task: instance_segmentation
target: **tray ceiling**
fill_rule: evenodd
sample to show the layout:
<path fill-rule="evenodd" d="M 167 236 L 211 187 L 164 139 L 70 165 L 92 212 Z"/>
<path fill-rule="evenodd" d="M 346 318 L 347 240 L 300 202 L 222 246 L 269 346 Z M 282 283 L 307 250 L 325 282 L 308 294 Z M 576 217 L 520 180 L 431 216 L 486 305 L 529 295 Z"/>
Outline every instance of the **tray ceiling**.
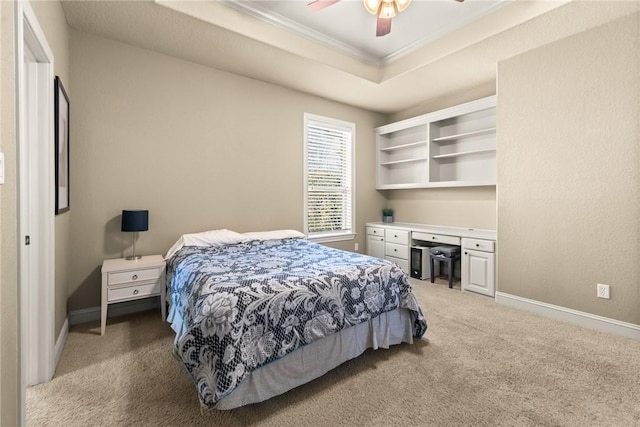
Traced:
<path fill-rule="evenodd" d="M 394 18 L 391 35 L 377 38 L 373 35 L 375 17 L 366 12 L 359 1 L 344 0 L 325 9 L 334 16 L 311 15 L 304 20 L 298 16 L 307 15 L 305 2 L 259 1 L 231 2 L 167 0 L 115 1 L 95 0 L 62 2 L 66 19 L 71 28 L 210 67 L 373 111 L 389 114 L 404 110 L 428 101 L 495 82 L 498 61 L 640 10 L 640 1 L 516 0 L 504 2 L 489 0 L 467 0 L 461 4 L 448 0 L 416 1 Z M 236 6 L 261 5 L 265 16 L 256 17 L 254 12 L 240 11 Z M 277 15 L 286 18 L 297 30 L 270 22 Z M 334 42 L 347 46 L 351 52 L 335 46 Z M 319 38 L 308 36 L 308 29 L 316 32 Z"/>

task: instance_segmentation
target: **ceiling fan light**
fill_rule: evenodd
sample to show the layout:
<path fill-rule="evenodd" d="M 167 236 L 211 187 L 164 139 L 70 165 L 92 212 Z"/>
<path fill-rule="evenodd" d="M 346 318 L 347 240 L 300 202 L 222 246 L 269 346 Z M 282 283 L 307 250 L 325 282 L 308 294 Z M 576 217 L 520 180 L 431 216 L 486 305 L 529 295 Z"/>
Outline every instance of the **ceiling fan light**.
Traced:
<path fill-rule="evenodd" d="M 376 15 L 378 12 L 379 7 L 382 0 L 364 0 L 364 6 L 367 11 L 372 14 Z"/>
<path fill-rule="evenodd" d="M 408 7 L 411 2 L 411 0 L 395 0 L 396 7 L 399 13 L 403 11 Z"/>
<path fill-rule="evenodd" d="M 395 16 L 396 14 L 395 9 L 395 5 L 394 0 L 386 1 L 388 0 L 383 0 L 380 6 L 379 12 L 378 14 L 379 18 L 391 18 Z"/>

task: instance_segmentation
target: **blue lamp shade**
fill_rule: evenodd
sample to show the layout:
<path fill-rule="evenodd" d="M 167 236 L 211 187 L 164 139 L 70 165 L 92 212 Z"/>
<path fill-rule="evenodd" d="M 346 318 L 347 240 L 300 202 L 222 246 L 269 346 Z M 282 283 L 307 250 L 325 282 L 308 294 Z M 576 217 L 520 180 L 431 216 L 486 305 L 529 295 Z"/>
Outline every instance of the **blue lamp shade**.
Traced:
<path fill-rule="evenodd" d="M 148 224 L 149 210 L 122 210 L 122 219 L 121 232 L 131 232 L 148 231 Z"/>

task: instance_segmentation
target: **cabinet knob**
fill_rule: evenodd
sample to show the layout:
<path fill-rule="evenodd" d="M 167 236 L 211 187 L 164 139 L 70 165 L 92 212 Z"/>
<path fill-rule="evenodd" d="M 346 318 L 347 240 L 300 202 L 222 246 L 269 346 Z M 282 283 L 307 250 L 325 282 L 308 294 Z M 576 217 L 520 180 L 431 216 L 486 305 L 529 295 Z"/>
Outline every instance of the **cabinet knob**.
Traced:
<path fill-rule="evenodd" d="M 139 292 L 136 288 L 133 292 L 133 295 L 137 295 Z"/>
<path fill-rule="evenodd" d="M 434 236 L 431 237 L 433 238 L 431 239 L 436 240 L 436 237 Z"/>
<path fill-rule="evenodd" d="M 476 244 L 476 247 L 480 247 L 480 244 Z"/>
<path fill-rule="evenodd" d="M 397 252 L 399 250 L 395 249 L 394 248 L 394 252 Z"/>
<path fill-rule="evenodd" d="M 394 234 L 394 237 L 396 238 L 399 236 L 396 234 Z"/>
<path fill-rule="evenodd" d="M 469 253 L 465 252 L 463 253 L 466 255 Z"/>
<path fill-rule="evenodd" d="M 138 275 L 136 274 L 135 273 L 132 277 L 132 280 L 136 280 L 138 279 Z"/>

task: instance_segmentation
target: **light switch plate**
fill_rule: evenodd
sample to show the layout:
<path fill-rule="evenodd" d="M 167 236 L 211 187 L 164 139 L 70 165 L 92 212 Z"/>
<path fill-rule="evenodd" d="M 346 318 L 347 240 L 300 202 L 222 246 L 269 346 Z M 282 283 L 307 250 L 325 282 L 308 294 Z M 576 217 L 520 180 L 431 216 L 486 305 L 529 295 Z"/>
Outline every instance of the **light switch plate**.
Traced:
<path fill-rule="evenodd" d="M 0 184 L 4 184 L 5 167 L 4 154 L 0 152 Z"/>

